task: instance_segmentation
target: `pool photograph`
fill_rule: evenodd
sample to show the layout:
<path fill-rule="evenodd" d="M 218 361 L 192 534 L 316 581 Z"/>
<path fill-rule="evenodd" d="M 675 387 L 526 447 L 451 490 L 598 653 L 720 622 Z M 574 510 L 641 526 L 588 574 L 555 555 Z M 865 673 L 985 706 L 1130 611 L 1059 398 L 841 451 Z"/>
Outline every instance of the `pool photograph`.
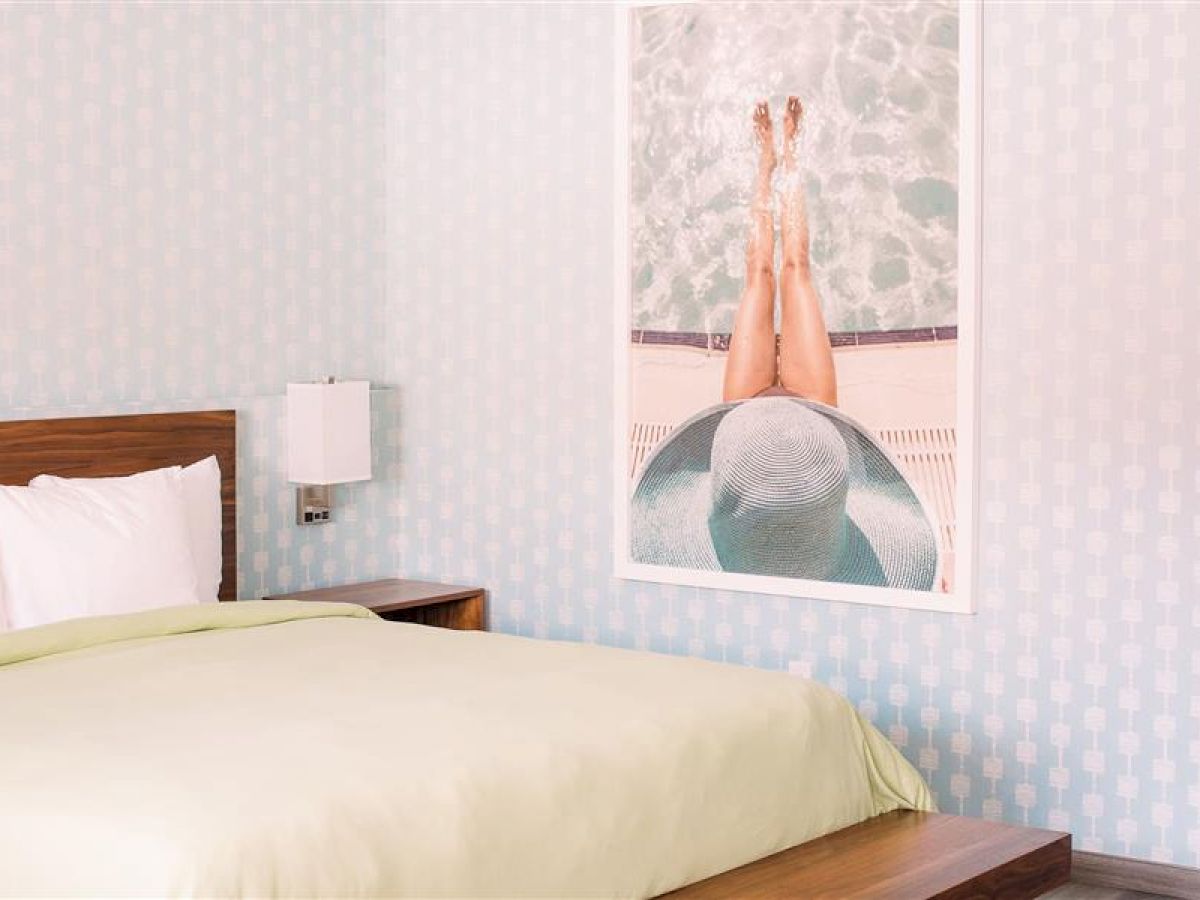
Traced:
<path fill-rule="evenodd" d="M 970 611 L 977 280 L 975 195 L 978 115 L 974 11 L 953 0 L 645 5 L 618 12 L 617 417 L 617 572 L 629 578 L 952 611 Z"/>

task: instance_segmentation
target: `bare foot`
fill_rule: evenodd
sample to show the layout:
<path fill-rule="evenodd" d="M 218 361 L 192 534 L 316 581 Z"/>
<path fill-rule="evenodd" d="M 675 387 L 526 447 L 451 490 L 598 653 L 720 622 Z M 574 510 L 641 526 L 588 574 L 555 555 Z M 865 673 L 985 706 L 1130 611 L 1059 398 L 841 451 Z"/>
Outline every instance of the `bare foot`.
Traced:
<path fill-rule="evenodd" d="M 788 97 L 783 120 L 783 141 L 785 166 L 792 167 L 795 163 L 795 145 L 803 114 L 803 107 L 798 97 L 793 95 Z"/>
<path fill-rule="evenodd" d="M 773 127 L 768 103 L 764 100 L 756 103 L 753 115 L 755 137 L 760 149 L 760 169 L 769 172 L 773 171 L 776 165 L 776 155 L 773 134 Z"/>

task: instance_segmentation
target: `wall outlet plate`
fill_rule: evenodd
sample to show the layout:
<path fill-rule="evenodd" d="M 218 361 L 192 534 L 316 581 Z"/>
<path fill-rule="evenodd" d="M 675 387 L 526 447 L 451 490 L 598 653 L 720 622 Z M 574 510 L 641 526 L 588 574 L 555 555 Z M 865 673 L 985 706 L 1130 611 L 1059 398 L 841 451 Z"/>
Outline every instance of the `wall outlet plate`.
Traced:
<path fill-rule="evenodd" d="M 298 525 L 326 524 L 332 521 L 332 511 L 333 489 L 331 485 L 302 485 L 296 489 L 296 521 Z"/>

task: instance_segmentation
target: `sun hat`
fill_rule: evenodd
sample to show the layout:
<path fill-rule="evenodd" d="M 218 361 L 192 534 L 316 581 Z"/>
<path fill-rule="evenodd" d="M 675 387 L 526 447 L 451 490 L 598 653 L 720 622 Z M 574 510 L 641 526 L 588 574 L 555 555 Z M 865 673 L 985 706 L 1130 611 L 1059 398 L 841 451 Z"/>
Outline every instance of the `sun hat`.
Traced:
<path fill-rule="evenodd" d="M 932 517 L 885 448 L 865 428 L 836 409 L 793 396 L 770 396 L 712 406 L 679 425 L 656 449 L 642 466 L 631 501 L 631 555 L 636 563 L 932 591 L 939 574 L 939 549 Z"/>

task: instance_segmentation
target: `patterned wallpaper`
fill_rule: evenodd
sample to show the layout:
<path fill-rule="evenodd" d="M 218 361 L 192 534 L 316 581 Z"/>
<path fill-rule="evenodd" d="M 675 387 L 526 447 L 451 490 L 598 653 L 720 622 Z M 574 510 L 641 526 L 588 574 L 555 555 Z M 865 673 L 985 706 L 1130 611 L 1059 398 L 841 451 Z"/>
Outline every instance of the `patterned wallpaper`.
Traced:
<path fill-rule="evenodd" d="M 336 525 L 302 529 L 295 526 L 293 494 L 284 480 L 283 395 L 285 382 L 330 375 L 383 378 L 388 336 L 385 302 L 384 9 L 366 5 L 0 3 L 0 416 L 5 418 L 226 407 L 239 409 L 240 596 L 394 572 L 395 391 L 374 394 L 376 480 L 341 488 Z"/>
<path fill-rule="evenodd" d="M 234 406 L 240 410 L 241 596 L 396 572 L 478 582 L 492 589 L 494 626 L 507 631 L 691 654 L 811 675 L 847 693 L 929 778 L 944 809 L 1073 830 L 1080 848 L 1200 865 L 1200 553 L 1196 284 L 1200 265 L 1187 239 L 1200 225 L 1195 193 L 1197 5 L 989 4 L 985 17 L 985 205 L 981 583 L 977 616 L 953 616 L 616 581 L 610 576 L 612 17 L 603 6 L 124 5 L 0 4 L 0 416 Z M 282 384 L 331 372 L 397 385 L 373 396 L 378 477 L 344 489 L 336 526 L 298 530 L 282 474 Z"/>
<path fill-rule="evenodd" d="M 1200 5 L 992 4 L 985 9 L 984 311 L 979 614 L 956 616 L 615 581 L 611 572 L 612 320 L 612 18 L 605 7 L 393 7 L 388 11 L 389 305 L 398 331 L 391 360 L 404 391 L 400 563 L 406 572 L 480 582 L 493 590 L 494 625 L 506 631 L 684 653 L 812 675 L 846 693 L 898 744 L 933 784 L 943 810 L 1072 830 L 1079 848 L 1200 866 L 1200 559 L 1197 304 L 1196 118 Z"/>

